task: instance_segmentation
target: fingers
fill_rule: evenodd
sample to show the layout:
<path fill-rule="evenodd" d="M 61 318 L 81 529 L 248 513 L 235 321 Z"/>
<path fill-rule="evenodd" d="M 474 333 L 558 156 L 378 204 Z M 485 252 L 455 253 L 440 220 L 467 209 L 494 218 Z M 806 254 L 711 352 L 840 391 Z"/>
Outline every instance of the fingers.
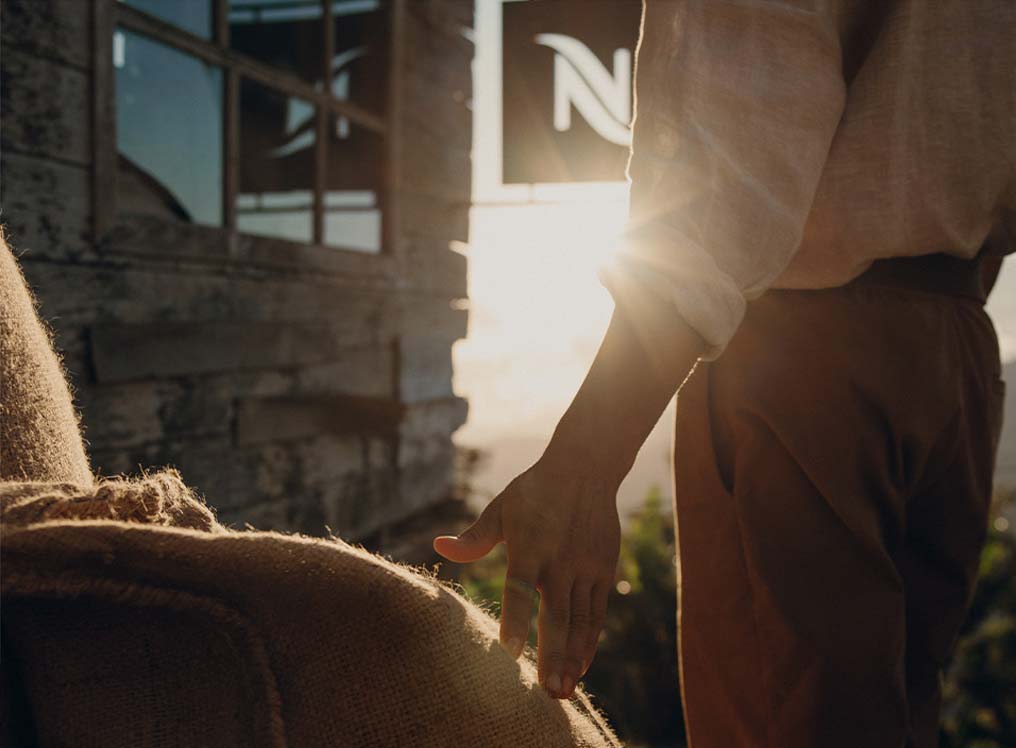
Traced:
<path fill-rule="evenodd" d="M 584 672 L 583 668 L 588 640 L 588 631 L 590 623 L 592 583 L 582 580 L 576 580 L 572 588 L 569 628 L 561 690 L 564 697 L 570 697 L 579 679 Z"/>
<path fill-rule="evenodd" d="M 458 563 L 472 562 L 484 556 L 503 539 L 501 517 L 502 498 L 499 496 L 490 502 L 475 522 L 458 536 L 438 536 L 433 543 L 434 551 L 449 560 Z"/>
<path fill-rule="evenodd" d="M 552 576 L 542 585 L 538 627 L 539 644 L 538 649 L 538 679 L 552 696 L 562 698 L 566 695 L 563 690 L 563 680 L 565 676 L 565 665 L 571 607 L 571 580 Z"/>
<path fill-rule="evenodd" d="M 580 677 L 587 671 L 594 657 L 605 622 L 611 586 L 609 582 L 600 582 L 591 589 L 590 612 L 590 618 L 586 633 L 583 655 L 583 663 L 580 673 Z"/>
<path fill-rule="evenodd" d="M 520 564 L 513 564 L 510 559 L 503 592 L 500 626 L 500 643 L 514 658 L 518 658 L 528 637 L 533 604 L 537 596 L 538 571 L 535 567 L 530 568 Z"/>

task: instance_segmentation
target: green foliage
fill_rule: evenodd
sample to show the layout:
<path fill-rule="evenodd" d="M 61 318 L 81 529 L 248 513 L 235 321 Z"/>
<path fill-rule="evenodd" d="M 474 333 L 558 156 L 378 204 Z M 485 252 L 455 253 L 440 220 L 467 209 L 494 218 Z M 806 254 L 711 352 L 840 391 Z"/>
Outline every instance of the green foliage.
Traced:
<path fill-rule="evenodd" d="M 652 489 L 638 515 L 633 516 L 622 538 L 617 590 L 611 596 L 605 628 L 596 657 L 585 679 L 586 685 L 622 737 L 631 745 L 684 745 L 684 725 L 680 698 L 677 654 L 675 545 L 672 519 L 662 509 L 659 489 Z"/>
<path fill-rule="evenodd" d="M 979 582 L 971 608 L 943 686 L 943 714 L 942 747 L 947 748 L 1004 748 L 1016 745 L 1016 539 L 1006 517 L 1016 509 L 1016 490 L 997 494 L 994 514 L 988 540 L 982 555 Z"/>

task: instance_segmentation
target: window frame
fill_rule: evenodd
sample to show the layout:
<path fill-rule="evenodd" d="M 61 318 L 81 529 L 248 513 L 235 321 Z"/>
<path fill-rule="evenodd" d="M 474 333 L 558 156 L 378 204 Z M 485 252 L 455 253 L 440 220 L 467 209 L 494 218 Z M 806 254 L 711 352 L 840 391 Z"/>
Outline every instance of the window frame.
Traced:
<path fill-rule="evenodd" d="M 331 61 L 334 56 L 335 31 L 331 0 L 321 0 L 325 35 L 322 61 L 323 81 L 320 89 L 296 76 L 249 57 L 229 48 L 228 0 L 213 0 L 212 39 L 202 38 L 118 0 L 94 0 L 92 21 L 93 31 L 93 227 L 98 245 L 113 233 L 119 233 L 116 204 L 117 154 L 115 73 L 112 64 L 111 45 L 114 31 L 119 27 L 144 36 L 223 70 L 223 145 L 222 226 L 186 225 L 195 231 L 225 232 L 230 238 L 228 255 L 235 257 L 237 244 L 253 245 L 319 248 L 323 252 L 360 256 L 356 263 L 389 261 L 398 248 L 395 188 L 399 181 L 397 127 L 400 111 L 398 92 L 402 74 L 402 30 L 404 26 L 405 0 L 381 0 L 387 3 L 389 61 L 385 116 L 380 116 L 331 95 Z M 315 106 L 315 178 L 313 204 L 313 236 L 311 244 L 243 232 L 237 228 L 236 198 L 239 190 L 240 90 L 241 76 L 284 94 L 306 100 Z M 324 243 L 324 231 L 328 128 L 333 115 L 340 115 L 384 139 L 383 183 L 376 197 L 381 219 L 380 251 L 370 252 Z M 324 268 L 332 269 L 335 263 L 323 262 Z"/>

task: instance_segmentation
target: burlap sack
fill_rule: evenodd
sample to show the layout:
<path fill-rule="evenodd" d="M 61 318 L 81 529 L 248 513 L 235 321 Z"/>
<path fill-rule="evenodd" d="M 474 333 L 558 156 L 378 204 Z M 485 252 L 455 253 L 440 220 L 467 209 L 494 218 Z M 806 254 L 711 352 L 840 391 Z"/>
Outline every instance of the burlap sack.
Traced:
<path fill-rule="evenodd" d="M 489 615 L 431 577 L 343 543 L 266 533 L 225 531 L 173 471 L 93 483 L 66 382 L 15 261 L 0 238 L 0 588 L 3 624 L 0 657 L 0 745 L 131 746 L 410 746 L 417 748 L 617 746 L 616 739 L 582 693 L 565 703 L 550 699 L 537 684 L 532 660 L 513 661 L 497 644 L 497 624 Z"/>
<path fill-rule="evenodd" d="M 41 323 L 19 267 L 5 241 L 0 227 L 0 480 L 19 480 L 66 481 L 88 486 L 92 479 L 70 393 L 47 329 Z"/>
<path fill-rule="evenodd" d="M 195 744 L 299 746 L 503 746 L 507 748 L 619 745 L 584 694 L 563 703 L 549 698 L 537 684 L 532 660 L 513 661 L 497 644 L 497 623 L 486 613 L 431 577 L 335 540 L 318 540 L 270 533 L 225 531 L 213 524 L 203 531 L 169 527 L 173 517 L 199 518 L 210 516 L 177 480 L 165 480 L 159 490 L 180 489 L 155 508 L 136 484 L 108 482 L 98 489 L 132 521 L 53 519 L 76 515 L 90 517 L 97 497 L 65 485 L 0 484 L 0 505 L 4 516 L 1 571 L 7 655 L 19 663 L 18 676 L 35 723 L 31 728 L 39 742 L 67 745 L 152 746 Z"/>

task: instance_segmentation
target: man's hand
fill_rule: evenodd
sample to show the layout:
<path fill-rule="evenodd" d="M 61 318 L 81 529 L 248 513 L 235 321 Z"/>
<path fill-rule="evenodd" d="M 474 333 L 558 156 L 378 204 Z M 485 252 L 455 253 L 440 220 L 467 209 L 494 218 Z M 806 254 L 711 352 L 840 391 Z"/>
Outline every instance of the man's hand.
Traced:
<path fill-rule="evenodd" d="M 531 609 L 537 590 L 540 594 L 538 661 L 540 683 L 555 697 L 567 698 L 591 662 L 603 623 L 609 591 L 614 582 L 620 539 L 616 492 L 647 436 L 706 345 L 699 335 L 663 304 L 637 296 L 626 312 L 616 310 L 590 370 L 538 463 L 519 476 L 487 506 L 477 522 L 459 537 L 443 536 L 434 539 L 434 549 L 447 559 L 464 564 L 481 558 L 500 542 L 507 543 L 508 567 L 501 618 L 501 643 L 517 658 L 527 638 Z"/>
<path fill-rule="evenodd" d="M 617 480 L 590 476 L 581 463 L 570 465 L 569 469 L 553 468 L 543 459 L 515 479 L 485 509 L 476 522 L 458 537 L 442 536 L 434 540 L 435 551 L 453 562 L 472 562 L 484 556 L 501 541 L 506 543 L 508 565 L 502 604 L 500 642 L 517 659 L 527 639 L 532 606 L 538 590 L 540 597 L 538 624 L 538 675 L 540 683 L 556 698 L 569 698 L 592 660 L 604 622 L 609 591 L 613 585 L 619 551 L 620 531 L 616 502 Z"/>

